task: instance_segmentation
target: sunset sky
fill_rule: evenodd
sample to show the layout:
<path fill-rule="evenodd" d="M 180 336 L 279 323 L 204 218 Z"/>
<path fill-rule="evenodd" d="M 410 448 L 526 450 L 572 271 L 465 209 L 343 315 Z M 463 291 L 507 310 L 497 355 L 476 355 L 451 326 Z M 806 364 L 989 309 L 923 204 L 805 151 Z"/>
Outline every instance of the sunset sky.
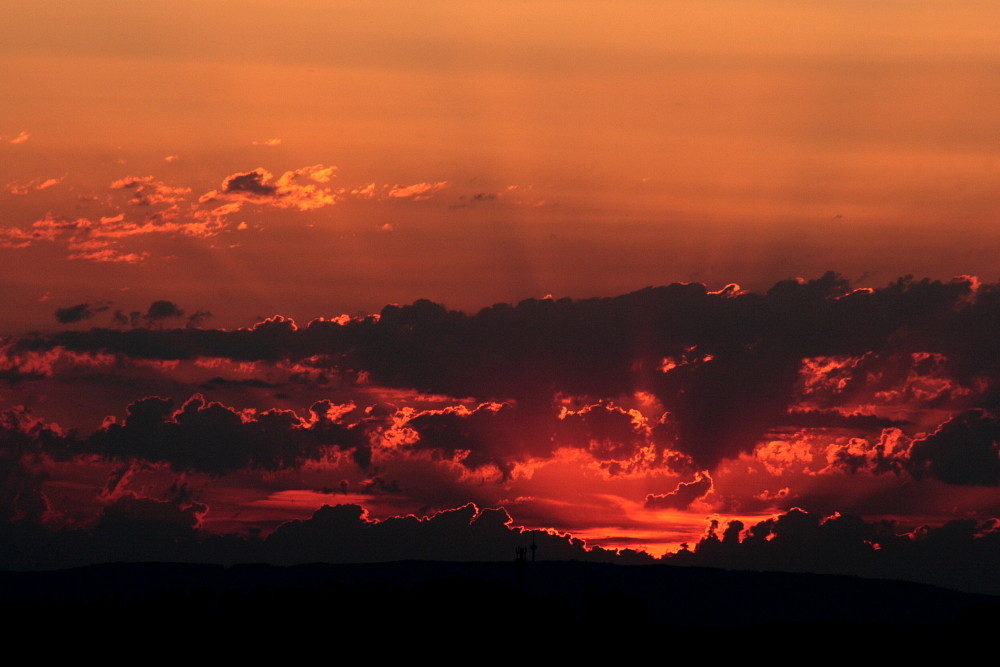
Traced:
<path fill-rule="evenodd" d="M 308 522 L 323 505 L 361 507 L 343 523 L 503 508 L 502 530 L 545 529 L 611 550 L 628 547 L 658 556 L 722 538 L 728 525 L 749 545 L 753 527 L 809 518 L 816 532 L 847 516 L 909 541 L 960 524 L 977 544 L 997 536 L 1000 511 L 1000 369 L 995 326 L 1000 322 L 1000 13 L 995 2 L 588 1 L 378 2 L 225 0 L 122 3 L 38 0 L 8 3 L 0 27 L 0 368 L 3 523 L 111 537 L 122 521 L 204 535 L 265 537 Z"/>

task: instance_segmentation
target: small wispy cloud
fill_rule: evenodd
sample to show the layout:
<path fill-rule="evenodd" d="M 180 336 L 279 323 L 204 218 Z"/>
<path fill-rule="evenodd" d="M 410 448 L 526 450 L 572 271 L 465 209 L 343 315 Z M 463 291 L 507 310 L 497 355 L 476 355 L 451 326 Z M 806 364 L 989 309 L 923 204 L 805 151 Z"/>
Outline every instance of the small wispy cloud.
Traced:
<path fill-rule="evenodd" d="M 163 181 L 153 175 L 128 175 L 109 182 L 106 194 L 82 193 L 75 196 L 78 201 L 100 209 L 84 215 L 63 215 L 52 211 L 28 225 L 0 227 L 0 247 L 16 249 L 47 242 L 64 245 L 68 258 L 98 262 L 138 263 L 152 256 L 150 252 L 126 246 L 127 240 L 149 235 L 209 239 L 231 229 L 246 230 L 248 226 L 236 216 L 248 205 L 306 212 L 328 207 L 347 199 L 387 203 L 420 202 L 451 186 L 450 181 L 429 181 L 410 184 L 359 185 L 334 188 L 331 183 L 337 176 L 338 167 L 320 163 L 286 171 L 277 176 L 262 167 L 230 174 L 223 179 L 220 186 L 197 197 L 192 196 L 192 188 Z M 63 181 L 64 177 L 9 182 L 0 191 L 20 195 L 50 188 Z M 385 224 L 379 231 L 392 232 L 392 225 Z M 171 154 L 163 159 L 169 163 L 178 158 Z"/>
<path fill-rule="evenodd" d="M 128 176 L 111 183 L 109 187 L 114 190 L 131 190 L 135 195 L 127 202 L 134 206 L 176 205 L 184 200 L 186 195 L 191 192 L 191 188 L 170 186 L 161 181 L 157 180 L 152 176 Z"/>
<path fill-rule="evenodd" d="M 57 178 L 38 178 L 27 181 L 13 181 L 5 185 L 3 190 L 8 193 L 18 195 L 24 195 L 34 191 L 45 190 L 58 184 L 64 180 L 65 176 Z"/>
<path fill-rule="evenodd" d="M 387 197 L 392 198 L 413 198 L 416 202 L 430 198 L 433 194 L 450 186 L 449 181 L 441 181 L 435 183 L 423 182 L 407 186 L 395 185 L 387 192 Z"/>
<path fill-rule="evenodd" d="M 437 182 L 422 182 L 409 185 L 402 185 L 398 184 L 378 186 L 374 183 L 352 188 L 342 188 L 338 191 L 338 195 L 365 200 L 399 200 L 406 199 L 414 201 L 423 201 L 431 198 L 434 194 L 451 186 L 450 181 L 441 181 Z"/>

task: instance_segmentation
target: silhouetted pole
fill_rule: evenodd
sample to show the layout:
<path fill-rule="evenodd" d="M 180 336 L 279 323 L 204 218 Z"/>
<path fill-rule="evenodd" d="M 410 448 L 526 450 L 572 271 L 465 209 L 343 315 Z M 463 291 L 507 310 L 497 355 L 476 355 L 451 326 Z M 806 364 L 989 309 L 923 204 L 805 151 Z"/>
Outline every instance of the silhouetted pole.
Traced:
<path fill-rule="evenodd" d="M 523 594 L 524 588 L 524 575 L 526 567 L 527 548 L 520 546 L 515 546 L 516 554 L 516 560 L 515 560 L 518 576 L 518 585 L 519 589 Z"/>

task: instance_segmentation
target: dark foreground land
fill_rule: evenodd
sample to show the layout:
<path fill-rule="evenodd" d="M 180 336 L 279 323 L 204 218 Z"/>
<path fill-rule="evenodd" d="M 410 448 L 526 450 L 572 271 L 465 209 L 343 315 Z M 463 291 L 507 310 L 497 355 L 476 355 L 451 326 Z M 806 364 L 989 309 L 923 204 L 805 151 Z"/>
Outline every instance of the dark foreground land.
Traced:
<path fill-rule="evenodd" d="M 83 630 L 114 625 L 133 629 L 235 622 L 242 626 L 301 631 L 338 624 L 433 626 L 444 624 L 484 624 L 524 628 L 563 622 L 604 623 L 653 623 L 687 627 L 811 626 L 975 626 L 1000 621 L 1000 598 L 953 591 L 921 584 L 830 575 L 742 572 L 662 565 L 613 565 L 578 562 L 506 563 L 455 563 L 407 561 L 377 564 L 320 564 L 283 567 L 263 565 L 107 564 L 57 571 L 31 572 L 0 572 L 0 616 L 29 625 L 38 620 Z"/>

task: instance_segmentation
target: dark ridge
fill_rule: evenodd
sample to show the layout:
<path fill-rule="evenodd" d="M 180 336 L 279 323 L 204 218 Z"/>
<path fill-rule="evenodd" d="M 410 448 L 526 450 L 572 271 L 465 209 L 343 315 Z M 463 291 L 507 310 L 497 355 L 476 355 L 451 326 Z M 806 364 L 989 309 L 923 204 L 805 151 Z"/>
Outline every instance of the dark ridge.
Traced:
<path fill-rule="evenodd" d="M 47 623 L 84 632 L 108 626 L 137 630 L 212 624 L 224 620 L 244 629 L 267 628 L 269 632 L 308 632 L 339 624 L 379 623 L 492 624 L 515 626 L 558 622 L 651 623 L 682 627 L 971 627 L 1000 621 L 1000 598 L 948 590 L 922 584 L 834 575 L 750 572 L 661 565 L 610 565 L 574 561 L 526 563 L 401 561 L 377 564 L 273 566 L 263 565 L 104 564 L 66 570 L 39 572 L 0 572 L 0 613 L 26 627 L 43 617 Z"/>

